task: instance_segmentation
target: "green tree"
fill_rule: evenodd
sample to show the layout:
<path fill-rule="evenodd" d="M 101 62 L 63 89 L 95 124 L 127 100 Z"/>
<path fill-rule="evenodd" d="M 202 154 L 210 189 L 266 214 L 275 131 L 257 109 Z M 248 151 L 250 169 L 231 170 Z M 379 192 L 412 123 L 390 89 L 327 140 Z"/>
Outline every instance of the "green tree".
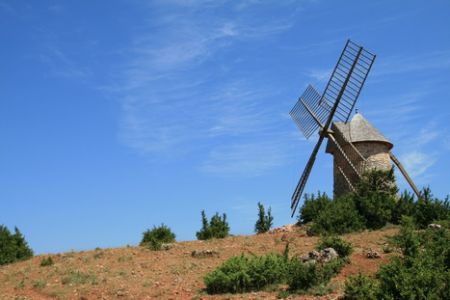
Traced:
<path fill-rule="evenodd" d="M 384 226 L 388 222 L 392 220 L 392 212 L 395 206 L 398 189 L 395 182 L 394 170 L 392 168 L 390 171 L 378 170 L 373 170 L 364 174 L 357 186 L 357 193 L 354 195 L 356 207 L 360 215 L 364 218 L 366 227 L 372 229 L 378 229 Z"/>
<path fill-rule="evenodd" d="M 206 214 L 203 209 L 201 213 L 202 219 L 202 228 L 196 233 L 197 239 L 202 240 L 207 240 L 213 238 L 223 238 L 228 236 L 230 228 L 227 220 L 226 213 L 221 216 L 217 213 L 211 217 L 210 221 L 208 221 Z"/>
<path fill-rule="evenodd" d="M 258 203 L 258 218 L 255 225 L 255 232 L 259 234 L 262 233 L 269 231 L 273 224 L 273 217 L 271 213 L 271 208 L 269 208 L 266 215 L 264 205 L 259 202 Z"/>
<path fill-rule="evenodd" d="M 14 234 L 12 234 L 6 226 L 0 225 L 0 265 L 1 265 L 27 259 L 33 256 L 33 252 L 26 241 L 24 237 L 16 226 Z"/>
<path fill-rule="evenodd" d="M 327 206 L 331 203 L 332 199 L 329 198 L 326 193 L 322 193 L 319 191 L 316 196 L 313 194 L 305 194 L 304 198 L 304 202 L 300 210 L 300 213 L 298 217 L 298 224 L 305 224 L 314 221 L 321 211 L 327 208 Z"/>
<path fill-rule="evenodd" d="M 448 196 L 443 202 L 433 196 L 430 188 L 428 186 L 422 190 L 421 195 L 418 199 L 415 214 L 415 219 L 416 223 L 420 228 L 424 228 L 428 225 L 434 221 L 443 220 L 450 220 L 450 202 Z"/>

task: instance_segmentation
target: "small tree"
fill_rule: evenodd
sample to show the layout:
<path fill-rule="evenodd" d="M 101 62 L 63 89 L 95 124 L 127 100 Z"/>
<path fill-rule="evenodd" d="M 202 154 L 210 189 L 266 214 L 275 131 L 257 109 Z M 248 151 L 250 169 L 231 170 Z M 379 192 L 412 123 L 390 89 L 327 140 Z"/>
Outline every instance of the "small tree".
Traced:
<path fill-rule="evenodd" d="M 264 205 L 259 202 L 258 203 L 258 220 L 256 221 L 255 228 L 255 232 L 259 234 L 262 233 L 269 231 L 273 224 L 273 217 L 271 213 L 271 208 L 270 206 L 268 210 L 266 215 Z"/>
<path fill-rule="evenodd" d="M 305 224 L 314 221 L 322 210 L 326 209 L 332 200 L 328 197 L 326 193 L 321 193 L 320 190 L 317 194 L 317 196 L 313 194 L 305 194 L 304 199 L 304 203 L 300 209 L 300 213 L 298 217 L 298 224 Z"/>
<path fill-rule="evenodd" d="M 8 228 L 0 224 L 0 265 L 1 265 L 27 259 L 33 256 L 33 251 L 28 245 L 24 237 L 17 227 L 15 229 L 15 233 L 12 235 Z"/>
<path fill-rule="evenodd" d="M 171 243 L 175 241 L 175 235 L 167 225 L 161 224 L 159 227 L 154 226 L 152 230 L 148 230 L 143 233 L 143 237 L 140 246 L 146 246 L 152 250 L 160 250 L 163 243 Z"/>
<path fill-rule="evenodd" d="M 195 234 L 199 240 L 205 240 L 213 238 L 223 238 L 228 236 L 230 228 L 226 219 L 226 214 L 223 214 L 222 217 L 217 213 L 213 215 L 209 223 L 205 212 L 203 209 L 201 213 L 202 217 L 202 228 Z"/>
<path fill-rule="evenodd" d="M 392 212 L 395 206 L 398 189 L 395 181 L 394 170 L 392 169 L 388 171 L 380 170 L 372 170 L 363 174 L 362 178 L 358 183 L 357 188 L 357 192 L 355 195 L 355 201 L 356 207 L 360 215 L 364 218 L 366 227 L 372 229 L 378 229 L 384 226 L 388 222 L 392 220 Z"/>

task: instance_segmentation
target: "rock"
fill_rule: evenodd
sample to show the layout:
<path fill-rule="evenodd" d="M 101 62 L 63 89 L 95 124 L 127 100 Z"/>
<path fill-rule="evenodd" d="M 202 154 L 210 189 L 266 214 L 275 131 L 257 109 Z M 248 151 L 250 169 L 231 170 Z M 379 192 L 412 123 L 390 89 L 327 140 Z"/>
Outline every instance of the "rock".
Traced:
<path fill-rule="evenodd" d="M 123 290 L 119 290 L 116 292 L 116 296 L 118 297 L 122 297 L 126 296 L 126 292 Z"/>
<path fill-rule="evenodd" d="M 366 257 L 370 259 L 376 259 L 381 258 L 381 255 L 376 251 L 372 249 L 368 249 L 366 252 Z"/>
<path fill-rule="evenodd" d="M 429 224 L 428 227 L 428 228 L 435 229 L 440 229 L 443 227 L 439 224 L 437 224 L 431 223 L 433 224 Z"/>
<path fill-rule="evenodd" d="M 192 251 L 191 256 L 194 257 L 200 258 L 211 257 L 218 257 L 219 255 L 218 251 L 207 249 L 203 250 L 196 250 Z"/>
<path fill-rule="evenodd" d="M 277 228 L 275 228 L 269 231 L 269 233 L 273 233 L 271 234 L 277 233 L 281 233 L 294 232 L 296 227 L 296 225 L 294 224 L 288 224 Z"/>
<path fill-rule="evenodd" d="M 319 252 L 315 250 L 314 250 L 310 252 L 306 255 L 300 257 L 301 261 L 305 263 L 315 264 L 317 262 L 328 262 L 338 258 L 339 256 L 336 250 L 332 248 L 326 248 Z"/>
<path fill-rule="evenodd" d="M 161 250 L 165 250 L 165 251 L 169 250 L 174 247 L 174 244 L 172 243 L 162 243 L 161 246 Z"/>
<path fill-rule="evenodd" d="M 331 248 L 327 248 L 323 249 L 320 253 L 321 259 L 321 261 L 326 262 L 328 262 L 338 258 L 339 256 L 336 250 L 330 247 Z"/>

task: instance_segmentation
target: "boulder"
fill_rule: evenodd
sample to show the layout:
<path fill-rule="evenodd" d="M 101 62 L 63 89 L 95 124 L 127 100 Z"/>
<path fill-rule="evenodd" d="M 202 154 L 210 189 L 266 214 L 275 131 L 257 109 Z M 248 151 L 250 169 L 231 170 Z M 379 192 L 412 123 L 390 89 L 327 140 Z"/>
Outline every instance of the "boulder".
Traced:
<path fill-rule="evenodd" d="M 217 251 L 208 249 L 203 249 L 205 250 L 196 250 L 192 251 L 191 256 L 194 257 L 200 258 L 211 257 L 218 257 L 219 255 L 219 253 Z"/>
<path fill-rule="evenodd" d="M 433 224 L 429 224 L 428 227 L 428 228 L 435 229 L 440 229 L 443 227 L 439 224 L 437 224 L 431 223 Z"/>
<path fill-rule="evenodd" d="M 321 260 L 321 261 L 326 262 L 328 262 L 338 258 L 339 256 L 337 252 L 334 248 L 329 247 L 324 249 L 320 252 Z"/>

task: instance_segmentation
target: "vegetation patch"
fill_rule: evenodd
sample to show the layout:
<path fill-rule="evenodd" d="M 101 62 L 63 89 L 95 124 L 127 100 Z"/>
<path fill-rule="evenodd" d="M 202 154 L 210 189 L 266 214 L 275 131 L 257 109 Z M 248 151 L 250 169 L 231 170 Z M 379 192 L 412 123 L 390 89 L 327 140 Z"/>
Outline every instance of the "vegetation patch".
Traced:
<path fill-rule="evenodd" d="M 93 274 L 89 273 L 86 273 L 78 270 L 76 271 L 69 271 L 66 275 L 62 277 L 61 282 L 64 285 L 75 285 L 90 284 L 94 285 L 98 283 L 97 281 L 97 277 Z"/>
<path fill-rule="evenodd" d="M 33 256 L 33 251 L 28 245 L 24 237 L 17 227 L 15 229 L 13 235 L 6 226 L 0 225 L 0 265 L 11 263 L 18 261 L 25 260 Z"/>
<path fill-rule="evenodd" d="M 416 232 L 413 218 L 409 217 L 403 217 L 401 231 L 392 241 L 393 245 L 397 247 L 401 250 L 401 255 L 392 259 L 391 262 L 381 267 L 373 279 L 360 275 L 356 277 L 349 278 L 346 284 L 345 299 L 450 299 L 450 283 L 449 279 L 450 257 L 450 234 L 448 228 L 429 228 L 424 231 Z"/>
<path fill-rule="evenodd" d="M 54 264 L 53 260 L 51 256 L 47 256 L 49 257 L 45 257 L 41 260 L 40 265 L 41 267 L 50 266 Z"/>
<path fill-rule="evenodd" d="M 329 280 L 339 272 L 345 264 L 347 260 L 344 258 L 338 258 L 327 261 L 318 260 L 305 262 L 298 257 L 289 258 L 289 249 L 287 244 L 283 254 L 269 254 L 261 256 L 250 256 L 244 255 L 233 257 L 226 261 L 215 270 L 205 276 L 204 281 L 206 285 L 206 291 L 211 294 L 224 293 L 239 293 L 266 289 L 275 285 L 283 283 L 289 285 L 289 292 L 304 293 L 319 293 L 319 290 L 324 291 Z M 342 253 L 351 253 L 344 241 L 334 238 L 330 244 L 342 245 Z M 320 247 L 325 246 L 323 242 Z"/>
<path fill-rule="evenodd" d="M 175 235 L 168 226 L 162 224 L 158 227 L 154 226 L 152 230 L 148 230 L 143 233 L 143 237 L 140 244 L 142 246 L 144 246 L 152 250 L 161 250 L 163 244 L 167 243 L 171 243 L 175 242 Z"/>
<path fill-rule="evenodd" d="M 259 234 L 269 231 L 273 224 L 273 217 L 271 213 L 271 209 L 270 206 L 266 214 L 265 209 L 263 205 L 259 201 L 258 203 L 258 218 L 255 224 L 255 232 Z"/>
<path fill-rule="evenodd" d="M 377 230 L 390 223 L 399 224 L 403 215 L 412 217 L 418 228 L 426 228 L 430 223 L 450 220 L 450 202 L 448 196 L 445 200 L 440 200 L 434 197 L 429 188 L 423 189 L 417 202 L 412 194 L 405 192 L 397 197 L 398 189 L 395 182 L 393 170 L 388 171 L 374 170 L 364 174 L 357 186 L 355 193 L 350 193 L 332 200 L 325 194 L 320 192 L 316 195 L 305 195 L 305 202 L 300 209 L 299 224 L 311 223 L 308 233 L 314 235 L 341 234 L 367 229 Z"/>
<path fill-rule="evenodd" d="M 351 244 L 340 237 L 338 236 L 328 236 L 322 238 L 320 243 L 317 248 L 318 250 L 322 250 L 326 248 L 333 248 L 338 253 L 339 257 L 344 258 L 348 257 L 353 252 L 353 248 Z"/>
<path fill-rule="evenodd" d="M 211 217 L 211 218 L 208 222 L 204 209 L 201 213 L 202 221 L 202 228 L 196 233 L 197 239 L 202 240 L 206 240 L 214 238 L 224 238 L 228 236 L 230 229 L 229 225 L 227 221 L 226 214 L 224 214 L 221 216 L 217 213 Z"/>

